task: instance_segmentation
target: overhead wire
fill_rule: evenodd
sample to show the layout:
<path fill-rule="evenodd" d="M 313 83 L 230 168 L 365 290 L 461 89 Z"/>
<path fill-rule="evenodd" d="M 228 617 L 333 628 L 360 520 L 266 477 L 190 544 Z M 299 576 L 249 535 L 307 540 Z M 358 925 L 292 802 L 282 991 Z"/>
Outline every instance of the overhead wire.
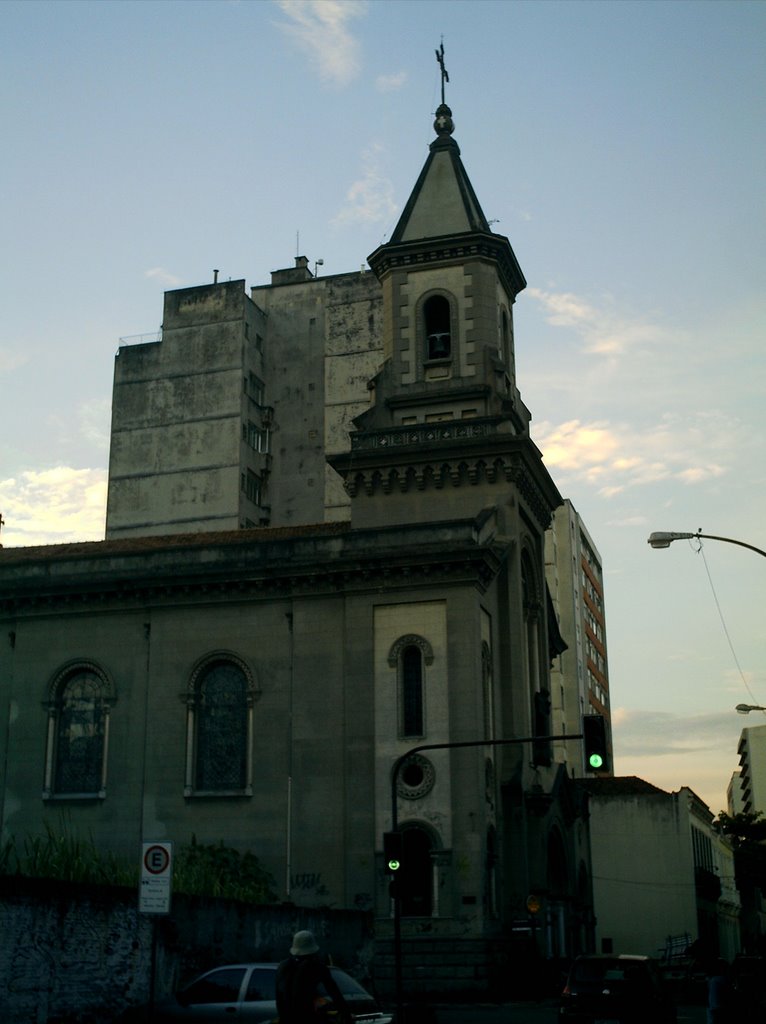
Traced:
<path fill-rule="evenodd" d="M 704 552 L 704 546 L 701 539 L 696 539 L 697 553 L 701 555 L 721 623 L 731 652 L 736 666 L 742 680 L 744 686 L 753 704 L 757 704 L 758 702 L 751 689 L 741 666 L 730 635 L 716 591 L 708 564 Z"/>

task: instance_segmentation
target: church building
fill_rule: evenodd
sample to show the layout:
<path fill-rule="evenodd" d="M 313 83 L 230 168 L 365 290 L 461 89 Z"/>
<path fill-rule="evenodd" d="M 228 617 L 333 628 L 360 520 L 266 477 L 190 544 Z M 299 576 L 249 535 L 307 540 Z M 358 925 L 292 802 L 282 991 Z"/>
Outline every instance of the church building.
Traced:
<path fill-rule="evenodd" d="M 115 368 L 105 541 L 0 550 L 0 733 L 8 742 L 0 767 L 1 837 L 35 835 L 64 815 L 72 831 L 131 861 L 147 840 L 219 842 L 254 854 L 275 879 L 281 898 L 297 905 L 366 909 L 383 949 L 393 931 L 392 904 L 382 838 L 395 821 L 403 833 L 402 937 L 424 988 L 481 992 L 522 955 L 570 956 L 592 947 L 593 927 L 587 821 L 574 777 L 582 775 L 580 746 L 557 738 L 552 712 L 551 670 L 572 640 L 561 633 L 546 580 L 546 535 L 562 499 L 532 439 L 515 372 L 513 305 L 526 283 L 508 239 L 492 231 L 465 170 L 449 107 L 441 103 L 427 160 L 390 239 L 368 257 L 370 269 L 318 278 L 304 256 L 248 293 L 241 279 L 166 292 L 161 338 L 119 348 Z M 563 716 L 577 733 L 582 706 Z"/>

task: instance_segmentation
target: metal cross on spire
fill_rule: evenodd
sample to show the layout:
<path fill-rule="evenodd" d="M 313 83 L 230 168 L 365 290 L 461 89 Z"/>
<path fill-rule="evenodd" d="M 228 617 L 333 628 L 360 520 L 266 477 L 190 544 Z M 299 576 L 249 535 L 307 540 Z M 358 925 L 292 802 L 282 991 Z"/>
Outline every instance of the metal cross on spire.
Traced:
<path fill-rule="evenodd" d="M 440 48 L 435 51 L 437 61 L 440 66 L 441 72 L 441 102 L 443 106 L 445 103 L 445 82 L 449 82 L 449 76 L 444 63 L 444 55 L 443 36 L 440 47 Z"/>

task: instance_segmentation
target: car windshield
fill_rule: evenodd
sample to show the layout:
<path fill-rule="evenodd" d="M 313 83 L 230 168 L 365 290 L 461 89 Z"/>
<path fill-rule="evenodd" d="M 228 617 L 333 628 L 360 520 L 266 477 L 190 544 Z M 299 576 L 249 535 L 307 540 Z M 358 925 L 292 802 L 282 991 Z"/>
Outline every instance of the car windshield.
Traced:
<path fill-rule="evenodd" d="M 222 968 L 211 972 L 194 982 L 181 993 L 181 998 L 186 1005 L 196 1004 L 227 1003 L 237 1001 L 245 972 L 245 968 Z"/>
<path fill-rule="evenodd" d="M 572 975 L 574 981 L 587 983 L 616 982 L 627 982 L 645 976 L 646 972 L 645 965 L 640 961 L 635 961 L 604 958 L 606 959 L 586 959 L 576 962 L 573 968 Z"/>
<path fill-rule="evenodd" d="M 271 1001 L 275 1000 L 275 990 L 276 970 L 269 968 L 259 968 L 257 967 L 252 970 L 248 985 L 245 1000 L 249 1002 Z"/>
<path fill-rule="evenodd" d="M 333 978 L 342 994 L 347 997 L 352 997 L 356 999 L 365 999 L 372 1000 L 370 994 L 354 979 L 339 969 L 331 969 Z"/>

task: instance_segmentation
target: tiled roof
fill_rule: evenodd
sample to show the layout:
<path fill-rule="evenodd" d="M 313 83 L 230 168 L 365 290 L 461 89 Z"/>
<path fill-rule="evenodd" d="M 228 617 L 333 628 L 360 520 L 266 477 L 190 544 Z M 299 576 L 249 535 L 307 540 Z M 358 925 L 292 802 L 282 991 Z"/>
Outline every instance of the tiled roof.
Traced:
<path fill-rule="evenodd" d="M 156 550 L 224 546 L 231 546 L 269 541 L 287 540 L 299 537 L 337 535 L 350 531 L 351 527 L 349 522 L 332 522 L 290 527 L 243 529 L 239 530 L 125 538 L 99 541 L 6 548 L 0 548 L 0 565 L 33 561 L 140 553 Z"/>

